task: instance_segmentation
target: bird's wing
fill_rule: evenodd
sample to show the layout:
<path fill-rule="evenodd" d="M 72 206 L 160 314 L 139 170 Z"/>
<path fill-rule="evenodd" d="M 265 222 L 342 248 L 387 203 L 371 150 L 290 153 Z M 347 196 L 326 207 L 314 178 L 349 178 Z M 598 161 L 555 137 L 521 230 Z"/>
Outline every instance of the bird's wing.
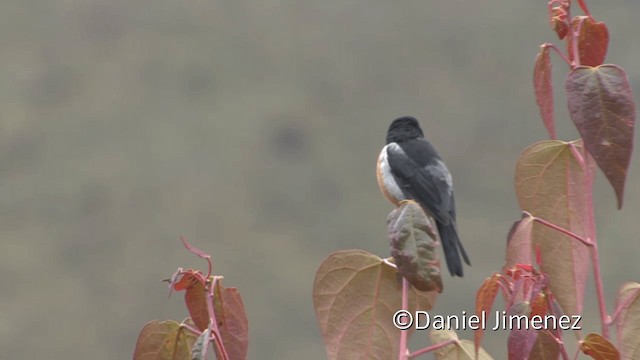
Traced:
<path fill-rule="evenodd" d="M 387 148 L 388 162 L 392 173 L 402 190 L 428 210 L 429 210 L 435 219 L 444 224 L 455 221 L 455 211 L 453 203 L 453 196 L 451 176 L 444 163 L 435 154 L 424 154 L 424 156 L 433 155 L 433 159 L 425 165 L 419 164 L 415 161 L 399 146 L 395 146 Z M 411 155 L 416 156 L 420 156 L 420 143 L 412 145 Z"/>

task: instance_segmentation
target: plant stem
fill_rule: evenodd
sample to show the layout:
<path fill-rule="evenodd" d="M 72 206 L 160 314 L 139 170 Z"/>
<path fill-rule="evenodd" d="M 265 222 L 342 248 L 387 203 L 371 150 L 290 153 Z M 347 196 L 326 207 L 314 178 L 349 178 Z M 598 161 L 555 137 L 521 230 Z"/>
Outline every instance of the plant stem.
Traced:
<path fill-rule="evenodd" d="M 193 333 L 197 335 L 200 335 L 201 333 L 202 332 L 198 329 L 184 322 L 180 324 L 181 325 Z"/>
<path fill-rule="evenodd" d="M 639 291 L 640 293 L 640 288 L 637 289 L 636 288 L 632 294 L 632 295 L 627 296 L 624 301 L 618 303 L 613 315 L 609 316 L 607 323 L 608 325 L 612 325 L 613 324 L 617 321 L 620 314 L 623 309 L 625 309 L 630 306 L 631 302 L 633 302 L 638 295 Z"/>
<path fill-rule="evenodd" d="M 586 4 L 585 0 L 578 0 L 578 3 L 584 13 L 591 18 L 592 16 Z"/>
<path fill-rule="evenodd" d="M 533 217 L 534 221 L 535 221 L 546 226 L 555 230 L 571 237 L 579 241 L 585 245 L 588 246 L 593 246 L 593 244 L 587 239 L 585 239 L 579 235 L 576 234 L 570 231 L 559 226 L 537 217 Z"/>
<path fill-rule="evenodd" d="M 457 342 L 457 340 L 453 339 L 446 341 L 438 344 L 432 345 L 416 351 L 416 352 L 410 354 L 409 357 L 411 359 L 415 358 L 419 356 L 438 349 L 449 345 Z"/>
<path fill-rule="evenodd" d="M 575 32 L 572 28 L 570 34 L 571 37 L 573 53 L 573 61 L 571 67 L 575 68 L 581 65 L 578 45 L 581 29 L 585 18 L 580 18 L 577 25 Z"/>
<path fill-rule="evenodd" d="M 580 348 L 578 345 L 578 348 L 577 348 L 575 353 L 574 356 L 573 360 L 577 360 L 580 353 Z"/>
<path fill-rule="evenodd" d="M 599 260 L 599 255 L 597 243 L 597 238 L 594 211 L 593 196 L 593 189 L 594 173 L 591 159 L 589 154 L 583 144 L 585 166 L 584 168 L 586 179 L 585 187 L 586 199 L 586 205 L 588 220 L 588 224 L 589 240 L 592 245 L 590 251 L 594 274 L 594 279 L 598 301 L 599 310 L 601 319 L 602 335 L 605 339 L 609 340 L 609 325 L 608 327 L 609 316 L 606 309 L 605 299 L 601 274 Z"/>
<path fill-rule="evenodd" d="M 571 62 L 567 56 L 555 45 L 551 43 L 545 43 L 540 46 L 542 47 L 546 47 L 550 48 L 556 52 L 569 66 L 571 66 Z"/>
<path fill-rule="evenodd" d="M 408 350 L 407 346 L 408 336 L 408 330 L 400 330 L 400 339 L 398 360 L 404 360 L 408 359 Z M 408 310 L 408 282 L 403 276 L 402 281 L 402 310 Z"/>
<path fill-rule="evenodd" d="M 609 339 L 609 328 L 608 324 L 609 320 L 609 316 L 607 313 L 605 302 L 603 286 L 600 270 L 598 250 L 597 243 L 594 242 L 593 247 L 590 249 L 593 266 L 596 289 L 601 320 L 602 335 L 605 339 Z"/>
<path fill-rule="evenodd" d="M 210 284 L 209 290 L 207 294 L 207 308 L 209 313 L 210 321 L 209 328 L 214 337 L 215 345 L 219 351 L 223 360 L 229 360 L 229 357 L 223 344 L 217 322 L 215 315 L 213 304 L 214 300 L 215 288 L 217 285 L 219 278 L 218 276 L 213 276 L 213 280 Z"/>

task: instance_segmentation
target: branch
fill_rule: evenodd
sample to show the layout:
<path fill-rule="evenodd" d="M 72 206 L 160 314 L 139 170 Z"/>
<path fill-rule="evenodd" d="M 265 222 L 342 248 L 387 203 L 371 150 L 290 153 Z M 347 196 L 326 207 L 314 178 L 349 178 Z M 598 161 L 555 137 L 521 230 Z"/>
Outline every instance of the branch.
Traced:
<path fill-rule="evenodd" d="M 579 38 L 581 29 L 585 18 L 580 18 L 577 26 L 575 30 L 571 29 L 572 44 L 573 52 L 573 59 L 572 66 L 570 67 L 574 68 L 578 66 L 580 66 L 580 58 L 578 46 Z M 572 25 L 571 28 L 573 27 Z"/>
<path fill-rule="evenodd" d="M 583 156 L 580 152 L 575 145 L 575 143 L 570 143 L 570 148 L 575 158 L 580 165 L 584 171 L 587 165 L 585 162 L 585 158 Z"/>
<path fill-rule="evenodd" d="M 187 319 L 191 319 L 189 318 L 188 318 L 184 320 L 180 325 L 184 327 L 188 330 L 197 335 L 201 335 L 201 331 L 187 323 L 186 322 Z"/>
<path fill-rule="evenodd" d="M 555 45 L 551 43 L 545 43 L 540 46 L 542 47 L 546 47 L 550 48 L 556 52 L 570 67 L 572 65 L 571 60 Z"/>
<path fill-rule="evenodd" d="M 408 337 L 408 332 L 405 330 L 401 330 L 400 336 L 399 353 L 398 360 L 406 360 L 411 355 L 408 355 L 409 352 L 407 347 Z M 408 309 L 408 296 L 409 284 L 407 280 L 403 276 L 402 281 L 402 309 Z"/>
<path fill-rule="evenodd" d="M 585 0 L 578 0 L 578 3 L 580 7 L 585 14 L 586 15 L 591 18 L 592 18 L 592 16 L 585 2 Z"/>
<path fill-rule="evenodd" d="M 634 294 L 635 295 L 628 296 L 626 300 L 618 305 L 615 310 L 613 315 L 608 319 L 608 325 L 611 325 L 617 321 L 620 314 L 623 309 L 626 308 L 634 301 L 637 294 Z M 634 293 L 636 293 L 640 292 L 640 288 L 634 290 Z"/>
<path fill-rule="evenodd" d="M 432 345 L 416 351 L 410 354 L 409 353 L 409 358 L 412 359 L 429 352 L 434 351 L 441 348 L 457 342 L 457 340 L 453 339 L 446 341 L 438 344 Z"/>
<path fill-rule="evenodd" d="M 212 270 L 212 265 L 211 256 L 203 251 L 193 246 L 189 243 L 186 240 L 182 235 L 180 239 L 183 244 L 187 250 L 188 250 L 199 257 L 200 257 L 206 260 L 208 264 L 208 273 L 205 279 L 207 279 L 211 276 Z"/>
<path fill-rule="evenodd" d="M 600 315 L 601 321 L 602 335 L 605 339 L 609 340 L 609 328 L 608 324 L 610 320 L 610 317 L 607 313 L 604 297 L 604 293 L 601 274 L 600 271 L 599 259 L 597 243 L 595 241 L 590 250 L 593 265 L 595 282 L 598 301 Z"/>
<path fill-rule="evenodd" d="M 577 240 L 587 246 L 593 246 L 593 244 L 588 240 L 570 231 L 559 226 L 549 222 L 545 220 L 534 216 L 527 211 L 523 211 L 523 214 L 526 216 L 532 217 L 534 221 L 535 221 L 546 226 L 564 234 Z"/>
<path fill-rule="evenodd" d="M 597 243 L 597 239 L 593 200 L 593 190 L 594 172 L 591 163 L 590 155 L 583 143 L 583 155 L 586 167 L 584 168 L 586 180 L 584 190 L 587 198 L 587 202 L 586 206 L 588 210 L 588 231 L 592 245 L 590 251 L 594 274 L 594 279 L 596 290 L 602 330 L 602 336 L 609 341 L 609 325 L 610 317 L 607 313 L 602 278 L 600 268 L 599 255 Z"/>
<path fill-rule="evenodd" d="M 223 360 L 230 360 L 223 343 L 221 337 L 219 329 L 215 315 L 213 306 L 214 292 L 215 287 L 220 277 L 221 276 L 214 276 L 207 293 L 207 307 L 209 314 L 210 319 L 209 328 L 214 338 L 216 344 L 215 344 L 219 351 Z"/>

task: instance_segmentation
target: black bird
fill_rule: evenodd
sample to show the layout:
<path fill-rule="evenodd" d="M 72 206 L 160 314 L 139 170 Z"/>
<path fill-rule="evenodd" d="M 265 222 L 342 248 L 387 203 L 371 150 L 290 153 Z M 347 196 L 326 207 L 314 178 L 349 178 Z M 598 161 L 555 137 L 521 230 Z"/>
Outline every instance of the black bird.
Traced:
<path fill-rule="evenodd" d="M 396 206 L 403 200 L 411 199 L 419 203 L 425 212 L 430 216 L 434 218 L 442 244 L 448 269 L 452 276 L 463 277 L 463 268 L 460 253 L 466 264 L 470 265 L 469 259 L 459 239 L 456 228 L 456 215 L 451 174 L 431 143 L 425 139 L 422 131 L 417 120 L 409 116 L 397 118 L 392 122 L 388 130 L 386 140 L 387 145 L 383 148 L 378 158 L 377 171 L 377 179 L 379 186 L 385 197 Z"/>

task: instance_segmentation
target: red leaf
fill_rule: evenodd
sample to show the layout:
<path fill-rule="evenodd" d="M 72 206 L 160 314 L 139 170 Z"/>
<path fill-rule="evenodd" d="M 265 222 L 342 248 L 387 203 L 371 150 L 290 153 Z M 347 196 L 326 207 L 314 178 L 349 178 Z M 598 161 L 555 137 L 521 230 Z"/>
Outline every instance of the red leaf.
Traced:
<path fill-rule="evenodd" d="M 191 286 L 187 288 L 185 295 L 185 302 L 191 318 L 196 326 L 201 332 L 208 328 L 210 321 L 207 305 L 207 297 L 204 285 L 198 281 Z"/>
<path fill-rule="evenodd" d="M 569 26 L 566 21 L 561 20 L 557 19 L 553 19 L 553 28 L 557 35 L 561 40 L 565 38 L 569 30 Z"/>
<path fill-rule="evenodd" d="M 495 274 L 490 278 L 486 278 L 476 294 L 476 315 L 481 318 L 484 312 L 486 315 L 491 309 L 495 300 L 499 288 L 500 274 Z M 484 334 L 484 329 L 481 327 L 475 331 L 474 337 L 475 351 L 477 356 L 479 350 L 481 341 Z"/>
<path fill-rule="evenodd" d="M 179 279 L 173 284 L 173 288 L 177 291 L 186 290 L 185 297 L 185 302 L 191 317 L 194 323 L 199 330 L 203 331 L 208 328 L 209 322 L 210 322 L 207 307 L 207 301 L 205 289 L 205 280 L 200 272 L 195 270 L 190 269 L 179 274 Z"/>
<path fill-rule="evenodd" d="M 549 47 L 543 45 L 540 52 L 537 56 L 534 69 L 534 87 L 537 104 L 539 108 L 540 114 L 550 136 L 553 140 L 557 138 L 554 126 L 554 106 L 552 82 L 552 67 L 550 59 L 550 52 Z"/>
<path fill-rule="evenodd" d="M 178 275 L 181 275 L 180 279 L 173 284 L 173 288 L 177 291 L 185 290 L 197 283 L 204 285 L 204 279 L 199 271 L 196 271 L 191 269 Z"/>
<path fill-rule="evenodd" d="M 572 25 L 574 32 L 580 25 L 580 32 L 578 38 L 578 49 L 580 65 L 589 66 L 594 67 L 603 64 L 607 53 L 609 37 L 607 26 L 602 22 L 598 22 L 594 19 L 589 17 L 581 16 L 573 19 Z M 570 59 L 574 60 L 573 44 L 572 42 L 574 38 L 570 36 L 568 43 L 568 50 Z"/>
<path fill-rule="evenodd" d="M 569 26 L 567 20 L 567 7 L 560 5 L 561 6 L 556 6 L 551 9 L 550 16 L 550 20 L 552 27 L 558 36 L 561 40 L 565 38 L 569 30 Z"/>
<path fill-rule="evenodd" d="M 633 131 L 636 115 L 634 98 L 624 70 L 616 65 L 603 65 L 595 68 L 585 67 L 579 67 L 572 70 L 567 77 L 565 84 L 568 97 L 568 105 L 571 118 L 582 136 L 585 146 L 607 178 L 613 187 L 618 201 L 618 208 L 622 208 L 625 183 L 633 145 Z"/>
<path fill-rule="evenodd" d="M 191 349 L 197 337 L 193 333 L 174 321 L 152 321 L 146 325 L 141 331 L 139 335 L 133 357 L 133 360 L 191 360 Z"/>
<path fill-rule="evenodd" d="M 193 246 L 188 242 L 187 242 L 185 238 L 181 236 L 180 239 L 183 244 L 187 250 L 188 250 L 194 254 L 204 259 L 210 259 L 211 257 L 210 255 L 199 249 Z"/>
<path fill-rule="evenodd" d="M 524 216 L 521 220 L 515 222 L 510 231 L 508 237 L 506 253 L 506 262 L 503 268 L 503 272 L 507 273 L 517 267 L 521 268 L 523 266 L 531 263 L 532 251 L 532 239 L 533 217 L 529 216 Z"/>
<path fill-rule="evenodd" d="M 221 281 L 217 281 L 214 290 L 214 311 L 219 331 L 226 351 L 230 359 L 236 359 L 240 360 L 246 358 L 248 349 L 248 322 L 242 299 L 236 288 L 223 288 Z"/>
<path fill-rule="evenodd" d="M 597 360 L 620 360 L 620 355 L 618 351 L 610 342 L 600 335 L 593 333 L 589 333 L 580 345 L 580 349 L 582 350 L 584 354 L 588 355 Z"/>
<path fill-rule="evenodd" d="M 508 340 L 508 359 L 511 360 L 528 359 L 532 349 L 537 339 L 537 331 L 532 328 L 526 329 L 524 326 L 522 329 L 514 328 L 510 333 Z"/>
<path fill-rule="evenodd" d="M 538 316 L 543 317 L 546 315 L 547 311 L 547 301 L 546 297 L 544 293 L 537 293 L 539 294 L 535 295 L 531 303 L 531 317 L 538 315 Z"/>

